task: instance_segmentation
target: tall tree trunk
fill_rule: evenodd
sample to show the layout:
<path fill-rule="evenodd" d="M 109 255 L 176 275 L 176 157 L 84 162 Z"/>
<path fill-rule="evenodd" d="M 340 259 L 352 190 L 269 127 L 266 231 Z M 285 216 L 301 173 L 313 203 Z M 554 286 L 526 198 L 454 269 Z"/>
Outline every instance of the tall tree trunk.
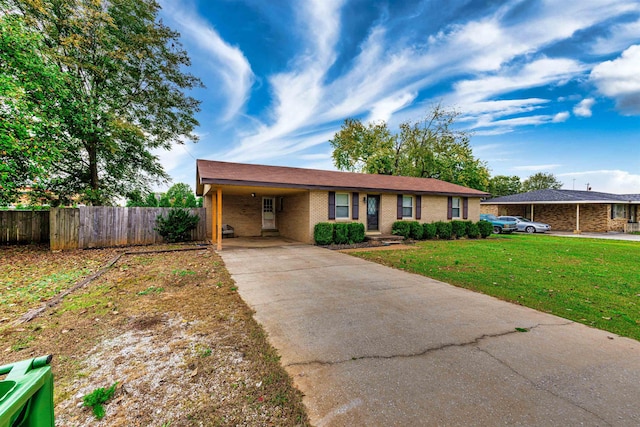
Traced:
<path fill-rule="evenodd" d="M 97 148 L 98 142 L 92 139 L 87 145 L 89 160 L 90 181 L 90 185 L 91 193 L 89 196 L 89 200 L 92 205 L 101 205 L 101 198 L 99 194 L 98 160 L 97 155 Z"/>

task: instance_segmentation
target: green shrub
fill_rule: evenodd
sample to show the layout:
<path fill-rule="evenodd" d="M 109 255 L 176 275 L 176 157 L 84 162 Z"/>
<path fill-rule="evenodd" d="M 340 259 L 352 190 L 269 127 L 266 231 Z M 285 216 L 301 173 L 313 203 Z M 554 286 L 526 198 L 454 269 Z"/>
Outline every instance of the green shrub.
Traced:
<path fill-rule="evenodd" d="M 451 221 L 452 231 L 452 235 L 457 239 L 458 239 L 462 237 L 466 237 L 467 233 L 467 225 L 464 221 L 454 220 L 455 221 Z"/>
<path fill-rule="evenodd" d="M 196 214 L 191 214 L 187 209 L 171 208 L 166 218 L 161 215 L 156 216 L 156 226 L 153 228 L 168 242 L 178 242 L 190 240 L 190 232 L 197 227 L 200 217 Z"/>
<path fill-rule="evenodd" d="M 402 236 L 406 239 L 409 238 L 410 234 L 410 225 L 408 221 L 397 221 L 392 224 L 392 234 L 394 235 L 398 235 Z"/>
<path fill-rule="evenodd" d="M 467 225 L 467 236 L 472 239 L 477 239 L 480 235 L 480 231 L 478 225 L 470 221 Z"/>
<path fill-rule="evenodd" d="M 436 234 L 439 239 L 442 239 L 447 240 L 451 239 L 453 234 L 451 222 L 447 222 L 439 221 L 435 223 L 436 229 Z"/>
<path fill-rule="evenodd" d="M 423 224 L 423 239 L 434 239 L 436 236 L 436 232 L 437 232 L 435 223 L 431 223 L 427 224 Z"/>
<path fill-rule="evenodd" d="M 353 243 L 360 243 L 364 241 L 365 237 L 365 228 L 364 224 L 356 222 L 348 224 L 349 228 L 349 240 Z"/>
<path fill-rule="evenodd" d="M 479 232 L 482 238 L 486 238 L 492 234 L 493 230 L 493 226 L 491 222 L 483 220 L 481 220 L 477 223 L 479 230 Z"/>
<path fill-rule="evenodd" d="M 328 245 L 333 243 L 333 233 L 334 223 L 322 222 L 318 223 L 314 226 L 314 239 L 317 245 Z"/>
<path fill-rule="evenodd" d="M 337 244 L 345 244 L 349 243 L 349 223 L 334 223 L 334 236 L 333 241 Z"/>
<path fill-rule="evenodd" d="M 410 229 L 410 237 L 415 240 L 419 240 L 422 239 L 423 233 L 423 226 L 417 221 L 412 221 L 409 223 Z"/>

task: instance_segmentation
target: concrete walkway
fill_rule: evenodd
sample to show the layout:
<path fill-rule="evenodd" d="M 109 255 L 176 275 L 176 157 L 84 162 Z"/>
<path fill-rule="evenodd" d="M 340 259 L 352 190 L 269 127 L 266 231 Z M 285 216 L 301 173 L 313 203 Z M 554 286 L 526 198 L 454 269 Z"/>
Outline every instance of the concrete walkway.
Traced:
<path fill-rule="evenodd" d="M 451 426 L 540 425 L 640 426 L 640 343 L 605 332 L 423 277 L 407 273 L 313 246 L 299 246 L 223 250 L 221 254 L 243 298 L 256 312 L 255 317 L 266 329 L 272 343 L 280 352 L 283 364 L 305 396 L 304 401 L 314 426 L 400 426 L 443 425 Z M 518 332 L 515 328 L 525 328 L 529 332 Z"/>

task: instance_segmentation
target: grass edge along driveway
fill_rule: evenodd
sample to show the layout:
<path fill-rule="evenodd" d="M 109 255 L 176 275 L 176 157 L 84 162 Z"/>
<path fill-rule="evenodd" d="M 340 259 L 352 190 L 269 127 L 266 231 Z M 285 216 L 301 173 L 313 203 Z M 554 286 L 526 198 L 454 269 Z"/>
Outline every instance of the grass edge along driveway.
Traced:
<path fill-rule="evenodd" d="M 541 235 L 504 235 L 478 240 L 427 241 L 418 243 L 412 250 L 369 251 L 355 252 L 351 255 L 403 270 L 423 275 L 457 286 L 465 288 L 538 310 L 546 312 L 620 335 L 640 340 L 640 268 L 637 263 L 640 258 L 640 244 L 636 242 L 595 239 L 574 239 Z"/>

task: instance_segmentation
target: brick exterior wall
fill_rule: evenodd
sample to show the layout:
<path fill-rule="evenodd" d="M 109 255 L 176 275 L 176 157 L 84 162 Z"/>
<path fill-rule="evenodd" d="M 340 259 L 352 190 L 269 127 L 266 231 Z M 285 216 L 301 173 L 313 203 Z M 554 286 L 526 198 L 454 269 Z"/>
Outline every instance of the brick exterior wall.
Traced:
<path fill-rule="evenodd" d="M 283 197 L 282 204 L 282 210 L 276 213 L 276 218 L 280 235 L 298 241 L 310 244 L 314 237 L 310 233 L 308 220 L 310 209 L 310 195 L 308 191 L 303 193 L 287 195 Z"/>
<path fill-rule="evenodd" d="M 344 222 L 348 223 L 353 222 L 358 222 L 364 224 L 366 228 L 366 206 L 362 199 L 367 193 L 358 192 L 359 204 L 358 202 L 359 210 L 358 220 L 351 219 L 353 211 L 352 200 L 352 192 L 348 192 L 349 196 L 349 219 L 328 220 L 328 191 L 312 191 L 310 195 L 309 227 L 310 243 L 313 243 L 313 230 L 316 223 L 323 222 Z"/>
<path fill-rule="evenodd" d="M 261 236 L 262 226 L 262 197 L 252 197 L 249 195 L 225 195 L 223 191 L 223 208 L 222 223 L 231 225 L 234 229 L 235 236 L 243 237 L 248 237 Z M 278 221 L 277 213 L 276 215 L 276 221 Z"/>
<path fill-rule="evenodd" d="M 313 236 L 314 225 L 320 222 L 360 222 L 366 226 L 367 220 L 366 202 L 362 202 L 367 192 L 359 192 L 359 220 L 352 220 L 352 193 L 349 193 L 350 206 L 349 219 L 341 220 L 328 220 L 328 191 L 307 191 L 283 196 L 282 211 L 278 211 L 280 197 L 276 196 L 276 224 L 281 236 L 305 243 L 314 243 Z M 262 198 L 239 195 L 227 195 L 223 193 L 223 213 L 222 222 L 234 227 L 235 235 L 241 237 L 249 237 L 260 236 L 262 231 Z M 422 195 L 422 213 L 420 222 L 427 223 L 438 221 L 447 221 L 447 197 Z M 391 234 L 392 225 L 397 219 L 397 194 L 379 194 L 380 198 L 379 215 L 379 231 L 384 234 Z M 474 221 L 479 219 L 480 208 L 479 199 L 475 198 L 469 198 L 468 213 L 468 219 Z M 204 199 L 204 206 L 207 210 L 207 236 L 211 237 L 212 221 L 211 217 L 213 196 L 207 194 Z"/>

